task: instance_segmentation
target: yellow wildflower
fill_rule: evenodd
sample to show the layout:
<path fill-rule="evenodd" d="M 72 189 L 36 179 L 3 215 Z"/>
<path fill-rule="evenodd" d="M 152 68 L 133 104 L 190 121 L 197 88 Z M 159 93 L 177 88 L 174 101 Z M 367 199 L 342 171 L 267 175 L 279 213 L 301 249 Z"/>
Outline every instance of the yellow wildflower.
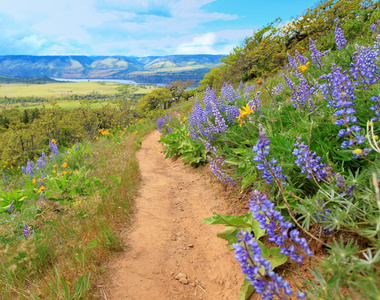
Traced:
<path fill-rule="evenodd" d="M 63 168 L 66 168 L 67 167 L 67 163 L 65 161 L 62 165 Z"/>
<path fill-rule="evenodd" d="M 57 164 L 55 164 L 54 163 L 53 168 L 56 168 L 57 166 Z"/>
<path fill-rule="evenodd" d="M 56 173 L 57 171 L 55 169 L 51 172 Z"/>
<path fill-rule="evenodd" d="M 41 186 L 38 191 L 38 193 L 40 193 L 44 191 L 45 189 L 45 187 L 43 186 Z"/>
<path fill-rule="evenodd" d="M 68 172 L 64 171 L 60 174 L 63 175 L 67 173 Z"/>
<path fill-rule="evenodd" d="M 33 178 L 32 183 L 35 184 L 36 183 L 36 179 Z"/>
<path fill-rule="evenodd" d="M 54 139 L 50 140 L 52 141 L 52 143 L 56 144 L 56 140 Z"/>
<path fill-rule="evenodd" d="M 260 78 L 257 80 L 257 84 L 261 85 L 263 82 L 262 78 Z"/>
<path fill-rule="evenodd" d="M 310 63 L 311 62 L 308 62 L 304 65 L 302 65 L 298 67 L 298 70 L 301 72 L 303 72 L 307 70 Z"/>
<path fill-rule="evenodd" d="M 187 133 L 187 137 L 191 136 L 190 135 L 190 133 Z"/>
<path fill-rule="evenodd" d="M 353 150 L 352 152 L 357 155 L 362 155 L 363 152 L 362 149 L 356 148 L 358 149 Z"/>

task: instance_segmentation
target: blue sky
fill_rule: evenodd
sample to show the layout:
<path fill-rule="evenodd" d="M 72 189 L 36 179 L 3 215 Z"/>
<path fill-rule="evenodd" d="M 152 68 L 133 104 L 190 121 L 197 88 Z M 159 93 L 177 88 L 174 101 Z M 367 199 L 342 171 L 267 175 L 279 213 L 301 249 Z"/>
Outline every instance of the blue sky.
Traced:
<path fill-rule="evenodd" d="M 278 17 L 282 18 L 282 23 L 298 17 L 308 8 L 313 6 L 319 0 L 269 0 L 265 1 L 249 0 L 139 0 L 135 1 L 127 0 L 0 0 L 0 55 L 110 55 L 141 56 L 183 54 L 227 54 L 236 46 L 240 45 L 246 37 L 252 35 L 253 31 L 261 28 Z"/>

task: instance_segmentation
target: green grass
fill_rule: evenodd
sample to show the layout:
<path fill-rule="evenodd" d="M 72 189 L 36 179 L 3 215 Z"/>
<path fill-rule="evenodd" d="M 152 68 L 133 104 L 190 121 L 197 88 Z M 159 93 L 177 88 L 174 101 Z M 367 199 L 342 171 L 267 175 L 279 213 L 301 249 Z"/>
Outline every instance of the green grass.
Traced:
<path fill-rule="evenodd" d="M 11 84 L 0 84 L 0 97 L 19 97 L 36 96 L 50 98 L 52 97 L 57 98 L 68 96 L 76 94 L 81 95 L 86 94 L 90 94 L 95 92 L 101 94 L 114 94 L 118 93 L 117 87 L 121 85 L 120 83 L 108 82 L 61 82 L 57 83 L 35 84 L 9 83 Z"/>
<path fill-rule="evenodd" d="M 95 82 L 92 81 L 88 82 L 63 82 L 40 84 L 26 84 L 20 83 L 0 84 L 0 97 L 25 97 L 30 96 L 50 98 L 62 98 L 73 95 L 86 95 L 94 93 L 111 95 L 120 93 L 116 89 L 124 84 L 113 82 Z M 147 93 L 156 87 L 153 85 L 133 86 L 133 93 Z"/>

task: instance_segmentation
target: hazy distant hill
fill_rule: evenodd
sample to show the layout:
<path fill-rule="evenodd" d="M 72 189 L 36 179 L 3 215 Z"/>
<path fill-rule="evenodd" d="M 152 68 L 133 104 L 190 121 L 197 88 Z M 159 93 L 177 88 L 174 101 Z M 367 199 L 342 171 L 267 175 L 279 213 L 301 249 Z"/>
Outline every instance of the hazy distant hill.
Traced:
<path fill-rule="evenodd" d="M 87 79 L 85 78 L 109 79 L 114 78 L 135 80 L 139 82 L 159 82 L 166 83 L 175 80 L 182 79 L 193 79 L 196 81 L 202 79 L 204 74 L 208 72 L 211 68 L 218 66 L 222 55 L 177 55 L 158 57 L 159 56 L 141 57 L 111 56 L 40 56 L 8 55 L 6 56 L 0 56 L 0 75 L 24 77 L 49 76 L 49 77 L 66 78 Z"/>

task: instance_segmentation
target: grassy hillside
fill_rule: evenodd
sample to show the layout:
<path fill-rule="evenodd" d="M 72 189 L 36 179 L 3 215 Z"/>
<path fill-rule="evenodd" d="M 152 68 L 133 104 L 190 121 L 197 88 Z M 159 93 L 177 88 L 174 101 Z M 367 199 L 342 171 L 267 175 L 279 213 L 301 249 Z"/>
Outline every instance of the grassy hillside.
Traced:
<path fill-rule="evenodd" d="M 161 80 L 156 82 L 165 83 L 169 83 L 183 77 L 181 73 L 186 72 L 187 79 L 192 79 L 197 80 L 212 68 L 218 66 L 220 61 L 221 55 L 181 55 L 158 57 L 150 57 L 140 58 L 136 57 L 114 56 L 107 57 L 101 56 L 93 56 L 89 57 L 83 56 L 11 56 L 0 56 L 0 75 L 27 77 L 46 76 L 61 78 L 80 78 L 84 79 L 88 78 L 99 79 L 108 78 L 131 79 L 140 78 L 139 75 L 146 75 L 144 83 L 154 82 L 153 80 Z M 156 72 L 160 73 L 159 77 L 150 76 Z M 182 77 L 177 79 L 176 75 Z M 194 70 L 195 73 L 189 72 Z"/>

